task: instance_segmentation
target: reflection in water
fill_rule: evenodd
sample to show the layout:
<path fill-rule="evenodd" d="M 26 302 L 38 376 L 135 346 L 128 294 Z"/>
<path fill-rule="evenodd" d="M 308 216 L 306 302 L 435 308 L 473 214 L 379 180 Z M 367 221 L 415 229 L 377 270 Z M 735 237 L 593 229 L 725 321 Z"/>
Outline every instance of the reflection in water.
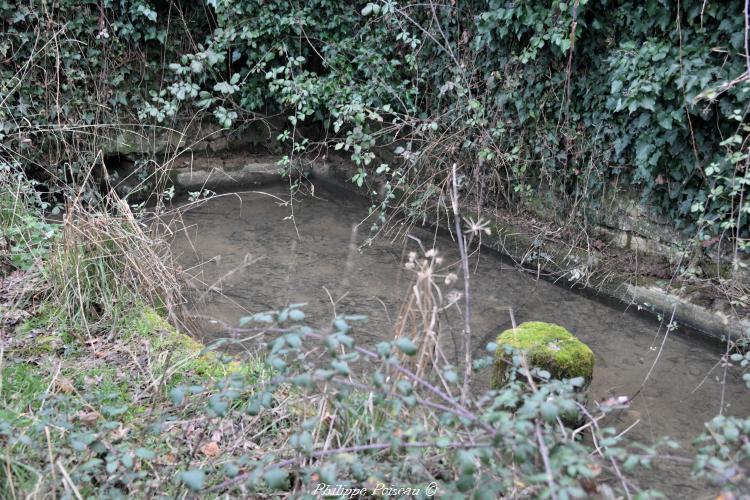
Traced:
<path fill-rule="evenodd" d="M 368 212 L 358 200 L 344 200 L 324 193 L 318 198 L 307 197 L 295 202 L 293 221 L 289 209 L 272 196 L 256 192 L 215 198 L 183 215 L 187 230 L 172 244 L 184 268 L 191 269 L 199 288 L 211 288 L 191 305 L 193 312 L 235 324 L 243 314 L 276 309 L 289 303 L 306 302 L 306 315 L 311 325 L 325 325 L 336 314 L 367 314 L 370 320 L 354 329 L 359 342 L 365 345 L 393 337 L 393 324 L 412 276 L 403 270 L 403 256 L 420 247 L 410 238 L 396 243 L 380 240 L 359 248 L 368 236 L 369 222 L 362 225 L 356 233 L 352 231 Z M 591 401 L 618 395 L 632 396 L 642 384 L 662 345 L 664 328 L 653 321 L 595 301 L 513 269 L 487 251 L 472 262 L 473 324 L 475 355 L 511 324 L 507 308 L 512 308 L 516 321 L 547 321 L 563 325 L 591 347 L 597 359 L 590 396 Z M 629 410 L 603 423 L 623 429 L 639 420 L 627 435 L 644 443 L 652 443 L 660 436 L 669 435 L 689 450 L 693 438 L 702 431 L 702 424 L 720 411 L 723 369 L 717 366 L 722 346 L 703 341 L 679 328 L 669 334 L 655 368 Z M 695 498 L 707 495 L 700 485 L 690 481 L 686 465 L 670 463 L 639 475 L 642 486 L 659 488 L 673 498 Z M 748 415 L 750 404 L 738 373 L 730 370 L 723 388 L 728 414 Z M 458 346 L 463 321 L 456 306 L 441 319 L 449 354 L 453 343 Z M 457 262 L 458 255 L 451 240 L 417 229 L 411 233 L 429 246 L 434 241 L 447 262 Z M 224 336 L 217 322 L 203 321 L 197 334 L 205 341 Z M 265 193 L 288 199 L 287 187 L 269 187 Z"/>

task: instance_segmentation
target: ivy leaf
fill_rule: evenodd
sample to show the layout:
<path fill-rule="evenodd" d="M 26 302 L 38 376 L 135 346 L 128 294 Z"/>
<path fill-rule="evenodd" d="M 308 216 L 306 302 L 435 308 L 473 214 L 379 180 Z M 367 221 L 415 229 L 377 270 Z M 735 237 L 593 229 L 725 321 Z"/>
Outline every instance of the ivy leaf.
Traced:
<path fill-rule="evenodd" d="M 289 318 L 293 321 L 300 321 L 304 320 L 305 316 L 304 312 L 298 309 L 293 309 L 289 311 Z"/>
<path fill-rule="evenodd" d="M 228 462 L 223 466 L 223 470 L 226 475 L 231 478 L 235 477 L 239 474 L 240 470 L 238 466 L 232 462 Z"/>
<path fill-rule="evenodd" d="M 227 415 L 228 409 L 228 402 L 222 399 L 218 395 L 214 395 L 209 398 L 209 406 L 212 411 L 217 415 L 222 417 Z"/>
<path fill-rule="evenodd" d="M 546 401 L 540 406 L 540 414 L 546 421 L 551 422 L 555 421 L 558 415 L 558 411 L 556 406 L 552 402 Z"/>
<path fill-rule="evenodd" d="M 655 101 L 653 98 L 647 97 L 642 99 L 638 102 L 638 106 L 644 109 L 651 110 L 649 111 L 654 111 L 655 109 Z"/>
<path fill-rule="evenodd" d="M 456 372 L 452 370 L 446 370 L 443 375 L 445 379 L 448 383 L 454 383 L 458 380 L 458 376 Z"/>
<path fill-rule="evenodd" d="M 436 440 L 436 444 L 438 448 L 442 448 L 440 449 L 446 448 L 450 445 L 451 441 L 449 437 L 445 436 L 442 436 Z"/>
<path fill-rule="evenodd" d="M 344 361 L 332 361 L 331 364 L 332 368 L 338 373 L 342 375 L 346 376 L 350 374 L 350 370 L 347 363 Z"/>
<path fill-rule="evenodd" d="M 457 453 L 456 459 L 458 463 L 458 466 L 463 475 L 468 475 L 473 474 L 476 470 L 475 454 L 474 450 L 466 451 L 462 450 Z"/>
<path fill-rule="evenodd" d="M 246 408 L 246 413 L 251 416 L 255 416 L 259 414 L 262 408 L 262 406 L 259 400 L 256 399 L 252 399 L 248 404 Z"/>
<path fill-rule="evenodd" d="M 109 417 L 115 417 L 123 414 L 127 412 L 129 406 L 122 406 L 118 407 L 110 406 L 102 406 L 102 413 Z"/>

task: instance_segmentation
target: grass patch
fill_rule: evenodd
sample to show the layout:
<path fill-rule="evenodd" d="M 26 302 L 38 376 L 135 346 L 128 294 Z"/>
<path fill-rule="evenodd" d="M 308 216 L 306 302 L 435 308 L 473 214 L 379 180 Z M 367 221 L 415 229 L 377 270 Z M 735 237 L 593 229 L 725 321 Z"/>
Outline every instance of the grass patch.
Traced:
<path fill-rule="evenodd" d="M 263 358 L 230 359 L 175 329 L 164 317 L 180 294 L 166 242 L 152 239 L 145 226 L 135 219 L 126 205 L 115 204 L 101 213 L 73 206 L 63 224 L 54 227 L 53 235 L 39 232 L 48 226 L 22 195 L 0 197 L 0 224 L 4 233 L 2 272 L 11 278 L 2 282 L 3 313 L 0 317 L 0 367 L 0 498 L 41 497 L 89 498 L 179 496 L 186 491 L 179 474 L 194 468 L 219 468 L 228 461 L 240 460 L 251 444 L 244 443 L 246 429 L 271 427 L 282 430 L 288 417 L 249 415 L 244 409 L 271 375 Z M 267 432 L 263 439 L 283 439 L 278 432 Z"/>
<path fill-rule="evenodd" d="M 12 423 L 26 423 L 23 415 L 38 409 L 42 397 L 49 383 L 49 379 L 40 367 L 21 362 L 3 367 L 1 375 L 0 402 L 0 419 Z"/>
<path fill-rule="evenodd" d="M 156 495 L 149 485 L 159 483 L 159 492 L 180 490 L 180 481 L 172 481 L 187 464 L 217 467 L 232 456 L 227 435 L 226 443 L 221 437 L 229 425 L 250 425 L 251 416 L 226 418 L 229 412 L 242 412 L 254 394 L 254 388 L 267 380 L 270 370 L 260 358 L 225 362 L 225 356 L 210 350 L 173 327 L 153 308 L 138 303 L 121 317 L 108 334 L 85 341 L 76 335 L 61 348 L 61 333 L 54 330 L 54 311 L 46 308 L 16 327 L 6 350 L 0 390 L 0 444 L 6 451 L 5 475 L 0 478 L 0 497 L 8 498 L 36 491 L 65 493 L 65 483 L 61 482 L 59 461 L 83 497 L 116 496 L 136 491 L 145 496 Z M 203 442 L 212 443 L 208 453 L 195 452 Z M 184 392 L 179 402 L 173 397 L 176 390 Z M 50 465 L 50 448 L 56 464 Z M 267 433 L 274 439 L 279 433 Z"/>
<path fill-rule="evenodd" d="M 182 474 L 198 470 L 225 476 L 239 465 L 262 459 L 266 450 L 280 449 L 299 425 L 299 413 L 266 390 L 271 371 L 263 358 L 255 356 L 231 359 L 174 328 L 164 317 L 181 301 L 179 284 L 167 242 L 151 231 L 151 225 L 134 217 L 127 205 L 116 200 L 97 210 L 80 205 L 68 206 L 64 220 L 49 234 L 40 231 L 48 227 L 28 196 L 34 189 L 21 189 L 15 194 L 0 193 L 0 224 L 4 238 L 0 238 L 0 272 L 7 278 L 0 281 L 0 450 L 0 498 L 59 498 L 184 497 L 189 487 Z M 263 413 L 247 409 L 259 403 Z"/>

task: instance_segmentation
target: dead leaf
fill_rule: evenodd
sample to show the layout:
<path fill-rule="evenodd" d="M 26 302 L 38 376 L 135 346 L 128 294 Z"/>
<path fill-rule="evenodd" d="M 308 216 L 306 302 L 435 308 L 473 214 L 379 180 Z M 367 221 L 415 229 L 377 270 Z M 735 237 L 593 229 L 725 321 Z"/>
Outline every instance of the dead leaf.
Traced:
<path fill-rule="evenodd" d="M 74 418 L 78 420 L 81 423 L 85 425 L 90 426 L 94 425 L 95 423 L 101 416 L 100 412 L 94 411 L 88 412 L 80 411 L 74 415 Z"/>
<path fill-rule="evenodd" d="M 218 444 L 214 441 L 209 441 L 205 443 L 200 447 L 200 452 L 204 454 L 205 456 L 210 457 L 215 457 L 219 455 L 221 451 Z"/>
<path fill-rule="evenodd" d="M 112 437 L 113 441 L 122 441 L 126 437 L 129 432 L 129 428 L 121 426 L 116 429 L 112 431 Z"/>
<path fill-rule="evenodd" d="M 63 377 L 61 377 L 56 380 L 56 388 L 61 392 L 65 394 L 70 394 L 74 392 L 75 388 L 71 381 Z"/>

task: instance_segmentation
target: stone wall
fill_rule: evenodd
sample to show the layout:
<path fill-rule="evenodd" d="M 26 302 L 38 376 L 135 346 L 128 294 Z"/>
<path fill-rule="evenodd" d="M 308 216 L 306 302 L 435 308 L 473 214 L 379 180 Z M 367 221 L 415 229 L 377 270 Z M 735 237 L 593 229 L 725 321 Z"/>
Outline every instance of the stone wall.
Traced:
<path fill-rule="evenodd" d="M 508 214 L 486 211 L 481 216 L 491 222 L 492 236 L 483 240 L 485 246 L 509 256 L 520 268 L 529 270 L 537 276 L 574 286 L 582 286 L 629 304 L 649 310 L 668 319 L 673 312 L 676 320 L 713 336 L 738 336 L 750 332 L 750 321 L 736 307 L 709 294 L 699 293 L 675 278 L 678 264 L 685 264 L 695 247 L 670 225 L 669 220 L 643 205 L 634 194 L 619 190 L 607 196 L 589 226 L 597 241 L 585 247 L 560 236 L 561 220 L 556 220 L 555 214 L 570 214 L 563 204 L 546 199 L 520 217 L 512 217 Z M 281 181 L 278 163 L 281 153 L 273 126 L 258 124 L 242 132 L 228 133 L 212 124 L 193 123 L 179 133 L 174 132 L 158 138 L 136 133 L 122 133 L 107 144 L 108 152 L 127 158 L 163 155 L 170 179 L 178 192 L 194 192 L 202 189 L 228 190 Z M 350 181 L 357 169 L 345 158 L 333 155 L 315 158 L 308 163 L 312 181 L 327 183 L 356 195 L 369 198 L 370 193 L 357 187 Z M 750 262 L 746 258 L 724 278 L 741 287 L 750 285 Z M 382 195 L 382 186 L 376 182 L 374 189 Z M 662 276 L 654 272 L 654 266 L 661 268 Z"/>
<path fill-rule="evenodd" d="M 548 201 L 520 217 L 484 210 L 481 216 L 490 223 L 492 235 L 482 239 L 483 245 L 509 257 L 520 267 L 539 277 L 574 287 L 584 287 L 596 293 L 653 313 L 667 321 L 673 316 L 679 324 L 686 324 L 710 336 L 735 338 L 750 334 L 750 315 L 722 298 L 715 280 L 705 287 L 690 286 L 676 275 L 678 264 L 685 264 L 691 255 L 692 243 L 673 228 L 668 219 L 645 206 L 631 193 L 621 191 L 611 194 L 590 228 L 591 233 L 604 240 L 584 247 L 561 237 L 560 225 L 553 214 L 570 214 L 561 205 L 550 206 Z M 349 181 L 356 170 L 352 164 L 341 158 L 331 157 L 314 165 L 312 171 L 314 178 L 363 196 L 369 195 L 364 191 Z M 746 258 L 738 270 L 725 279 L 737 286 L 750 286 L 750 261 Z M 475 219 L 476 213 L 466 213 Z"/>

